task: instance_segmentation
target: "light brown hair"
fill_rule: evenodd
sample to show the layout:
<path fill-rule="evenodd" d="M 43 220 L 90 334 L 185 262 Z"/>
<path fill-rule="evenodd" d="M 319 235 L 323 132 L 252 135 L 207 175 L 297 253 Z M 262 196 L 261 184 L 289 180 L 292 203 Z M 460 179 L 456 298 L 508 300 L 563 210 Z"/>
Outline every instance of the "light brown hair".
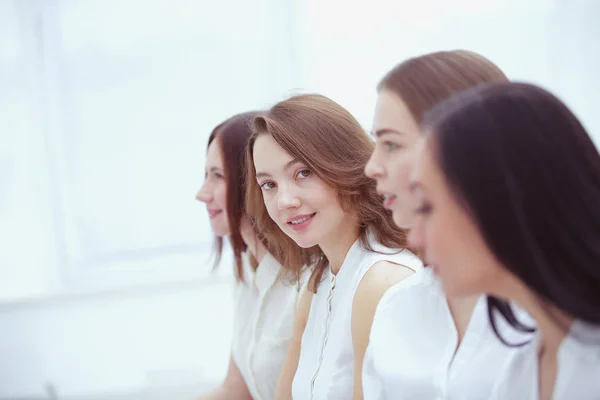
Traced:
<path fill-rule="evenodd" d="M 383 207 L 382 198 L 376 192 L 376 182 L 364 175 L 364 168 L 374 149 L 374 144 L 357 121 L 349 112 L 329 98 L 319 95 L 297 95 L 275 105 L 269 110 L 257 116 L 251 125 L 253 132 L 248 145 L 247 211 L 258 231 L 265 235 L 275 256 L 283 260 L 282 264 L 292 278 L 297 282 L 304 268 L 310 265 L 313 270 L 309 283 L 309 290 L 315 292 L 328 263 L 326 256 L 318 246 L 308 249 L 301 248 L 279 228 L 269 216 L 264 204 L 262 192 L 256 180 L 253 154 L 254 142 L 259 135 L 268 134 L 288 153 L 304 164 L 323 181 L 337 192 L 340 204 L 345 211 L 356 215 L 361 247 L 368 251 L 374 251 L 369 243 L 368 236 L 372 232 L 376 241 L 389 248 L 400 249 L 407 247 L 407 232 L 395 226 L 390 212 Z"/>
<path fill-rule="evenodd" d="M 421 123 L 426 112 L 442 101 L 460 92 L 482 84 L 508 82 L 508 78 L 496 65 L 486 58 L 474 52 L 463 50 L 455 50 L 451 51 L 440 51 L 408 59 L 395 67 L 384 76 L 377 87 L 377 91 L 387 90 L 397 94 L 406 105 L 417 123 Z"/>

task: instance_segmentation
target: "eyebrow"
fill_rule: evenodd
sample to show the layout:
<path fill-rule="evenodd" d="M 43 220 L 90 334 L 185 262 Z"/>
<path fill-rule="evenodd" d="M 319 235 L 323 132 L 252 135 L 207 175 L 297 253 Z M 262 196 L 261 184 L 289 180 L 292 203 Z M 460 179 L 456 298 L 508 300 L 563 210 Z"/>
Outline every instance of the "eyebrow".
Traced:
<path fill-rule="evenodd" d="M 391 133 L 395 134 L 400 135 L 404 134 L 404 132 L 398 130 L 387 128 L 382 128 L 372 132 L 372 135 L 376 137 L 379 137 L 385 134 Z"/>
<path fill-rule="evenodd" d="M 301 162 L 297 159 L 292 159 L 292 160 L 285 164 L 283 169 L 286 170 L 287 170 L 293 166 L 294 165 Z M 266 172 L 257 172 L 256 175 L 257 180 L 258 178 L 271 177 L 272 175 Z"/>

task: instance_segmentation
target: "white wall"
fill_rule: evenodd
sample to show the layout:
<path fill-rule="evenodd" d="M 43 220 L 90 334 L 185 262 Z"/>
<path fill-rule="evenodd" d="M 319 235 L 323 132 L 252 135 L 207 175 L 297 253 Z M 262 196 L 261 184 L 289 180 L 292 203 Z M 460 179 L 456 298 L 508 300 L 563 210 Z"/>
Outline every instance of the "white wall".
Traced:
<path fill-rule="evenodd" d="M 380 78 L 395 65 L 409 57 L 437 50 L 463 48 L 481 53 L 499 65 L 511 79 L 537 83 L 551 90 L 569 104 L 589 128 L 596 140 L 600 142 L 600 117 L 595 110 L 595 97 L 600 91 L 600 79 L 597 73 L 600 67 L 600 47 L 597 43 L 600 36 L 600 2 L 593 0 L 562 1 L 558 0 L 462 0 L 450 1 L 438 0 L 404 1 L 375 0 L 368 2 L 297 0 L 305 5 L 303 12 L 310 25 L 304 25 L 300 35 L 303 85 L 308 90 L 321 92 L 333 98 L 349 109 L 366 128 L 370 129 L 376 95 L 375 88 Z"/>
<path fill-rule="evenodd" d="M 193 198 L 203 179 L 206 142 L 213 127 L 234 113 L 266 107 L 287 94 L 295 85 L 295 68 L 290 57 L 293 25 L 287 3 L 273 0 L 202 2 L 194 0 L 0 0 L 0 184 L 0 399 L 44 394 L 44 385 L 52 384 L 61 399 L 96 395 L 104 400 L 122 392 L 160 392 L 162 385 L 200 388 L 217 383 L 226 370 L 231 332 L 231 257 L 226 256 L 215 284 L 209 277 L 212 236 L 204 207 Z"/>
<path fill-rule="evenodd" d="M 209 4 L 192 0 L 114 0 L 114 4 L 95 0 L 1 0 L 0 7 L 0 93 L 2 144 L 0 148 L 3 190 L 0 196 L 0 243 L 0 302 L 133 285 L 143 282 L 196 279 L 208 274 L 205 262 L 213 240 L 206 215 L 193 196 L 203 181 L 206 141 L 213 127 L 234 113 L 267 107 L 295 87 L 294 68 L 290 58 L 293 25 L 287 3 L 271 0 L 227 0 Z"/>

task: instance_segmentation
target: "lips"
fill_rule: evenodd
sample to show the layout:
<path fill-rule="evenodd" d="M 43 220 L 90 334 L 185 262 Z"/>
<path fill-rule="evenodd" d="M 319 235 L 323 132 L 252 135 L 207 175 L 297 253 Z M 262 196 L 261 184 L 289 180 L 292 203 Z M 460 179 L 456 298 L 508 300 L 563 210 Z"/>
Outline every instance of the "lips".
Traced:
<path fill-rule="evenodd" d="M 219 210 L 221 209 L 217 210 L 208 210 L 209 218 L 210 219 L 212 220 L 213 219 L 222 213 L 223 210 Z"/>
<path fill-rule="evenodd" d="M 387 192 L 378 187 L 377 190 L 377 194 L 383 197 L 383 204 L 385 208 L 390 209 L 392 205 L 396 199 L 397 196 L 393 193 Z"/>
<path fill-rule="evenodd" d="M 298 215 L 288 219 L 286 223 L 292 229 L 296 231 L 302 230 L 308 227 L 312 221 L 316 213 L 308 214 Z"/>
<path fill-rule="evenodd" d="M 384 197 L 383 203 L 384 207 L 390 209 L 392 205 L 396 199 L 396 195 L 390 194 L 383 194 L 383 199 Z"/>

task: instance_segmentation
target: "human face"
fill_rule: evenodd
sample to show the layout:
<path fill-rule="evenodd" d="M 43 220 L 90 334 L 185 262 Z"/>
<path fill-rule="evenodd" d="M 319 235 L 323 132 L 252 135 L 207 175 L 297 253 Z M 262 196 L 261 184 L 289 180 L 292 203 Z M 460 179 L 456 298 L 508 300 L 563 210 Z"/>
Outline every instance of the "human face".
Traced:
<path fill-rule="evenodd" d="M 396 94 L 387 90 L 382 90 L 378 97 L 375 109 L 375 114 L 372 132 L 376 139 L 375 149 L 365 168 L 366 175 L 377 181 L 377 192 L 384 197 L 384 206 L 392 211 L 395 224 L 402 228 L 410 228 L 413 214 L 411 207 L 408 189 L 410 169 L 414 155 L 414 147 L 420 136 L 418 125 L 405 104 Z"/>
<path fill-rule="evenodd" d="M 332 241 L 345 225 L 349 219 L 340 204 L 335 190 L 324 182 L 304 164 L 288 153 L 268 134 L 262 134 L 255 141 L 253 151 L 256 179 L 262 191 L 264 203 L 270 218 L 278 225 L 281 230 L 303 248 L 309 248 L 317 245 L 321 246 Z"/>
<path fill-rule="evenodd" d="M 431 265 L 440 277 L 447 295 L 452 296 L 461 296 L 496 292 L 509 275 L 487 246 L 476 224 L 466 210 L 459 203 L 449 188 L 434 158 L 429 142 L 431 138 L 422 140 L 417 147 L 415 164 L 411 172 L 410 187 L 413 200 L 414 223 L 409 235 L 409 242 L 414 246 L 421 249 L 426 262 Z"/>
<path fill-rule="evenodd" d="M 224 170 L 223 156 L 220 147 L 220 142 L 217 137 L 209 146 L 206 159 L 205 182 L 197 193 L 196 199 L 206 204 L 213 232 L 218 236 L 226 236 L 230 235 L 230 227 L 227 214 L 226 191 L 226 178 Z"/>

